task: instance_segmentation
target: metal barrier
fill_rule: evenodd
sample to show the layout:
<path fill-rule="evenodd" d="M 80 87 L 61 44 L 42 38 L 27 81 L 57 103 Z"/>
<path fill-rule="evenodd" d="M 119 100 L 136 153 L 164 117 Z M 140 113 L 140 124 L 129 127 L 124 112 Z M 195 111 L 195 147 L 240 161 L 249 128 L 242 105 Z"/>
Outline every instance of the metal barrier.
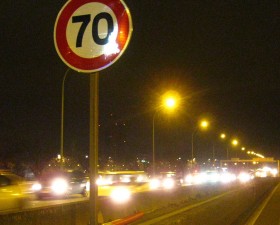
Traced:
<path fill-rule="evenodd" d="M 84 202 L 72 203 L 61 205 L 41 208 L 37 209 L 23 210 L 18 212 L 0 215 L 0 224 L 3 225 L 87 225 L 89 216 L 89 205 L 87 201 Z"/>

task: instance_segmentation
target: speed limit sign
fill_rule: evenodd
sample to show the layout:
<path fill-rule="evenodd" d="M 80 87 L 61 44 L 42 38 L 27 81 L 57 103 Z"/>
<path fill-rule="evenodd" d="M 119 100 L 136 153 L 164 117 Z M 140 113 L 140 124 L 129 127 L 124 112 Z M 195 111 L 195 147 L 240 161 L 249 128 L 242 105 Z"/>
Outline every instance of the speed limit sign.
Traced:
<path fill-rule="evenodd" d="M 120 57 L 127 47 L 131 37 L 132 31 L 132 22 L 129 10 L 122 0 L 70 0 L 62 8 L 57 17 L 54 30 L 54 39 L 56 51 L 65 64 L 77 71 L 82 72 L 95 72 L 106 68 L 115 62 Z"/>

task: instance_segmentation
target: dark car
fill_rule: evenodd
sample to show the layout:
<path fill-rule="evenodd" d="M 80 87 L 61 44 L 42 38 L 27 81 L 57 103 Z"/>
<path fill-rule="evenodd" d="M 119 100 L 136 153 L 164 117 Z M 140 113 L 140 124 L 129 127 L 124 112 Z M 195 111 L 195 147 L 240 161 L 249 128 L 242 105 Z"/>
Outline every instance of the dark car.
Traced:
<path fill-rule="evenodd" d="M 45 197 L 66 197 L 70 195 L 76 194 L 80 194 L 85 197 L 88 196 L 88 180 L 89 180 L 85 173 L 84 173 L 80 171 L 50 171 L 52 172 L 47 172 L 42 175 L 38 180 L 39 180 L 40 187 L 36 194 L 39 199 L 41 199 Z"/>
<path fill-rule="evenodd" d="M 172 179 L 174 181 L 174 185 L 179 186 L 181 186 L 183 182 L 182 175 L 181 177 L 178 173 L 169 171 L 170 172 L 161 172 L 160 175 L 163 180 L 166 179 Z"/>

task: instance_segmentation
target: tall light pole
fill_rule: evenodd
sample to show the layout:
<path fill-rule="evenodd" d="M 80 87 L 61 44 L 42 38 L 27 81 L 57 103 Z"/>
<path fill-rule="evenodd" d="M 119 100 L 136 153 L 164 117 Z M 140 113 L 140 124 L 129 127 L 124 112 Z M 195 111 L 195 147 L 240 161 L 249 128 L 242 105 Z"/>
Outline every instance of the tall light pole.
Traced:
<path fill-rule="evenodd" d="M 220 136 L 221 139 L 224 140 L 228 137 L 227 136 L 225 133 L 221 133 Z M 228 145 L 226 145 L 226 159 L 228 159 L 229 158 Z"/>
<path fill-rule="evenodd" d="M 221 133 L 220 136 L 221 139 L 225 139 L 226 138 L 226 134 L 225 133 Z"/>
<path fill-rule="evenodd" d="M 155 122 L 154 124 L 155 120 L 155 116 L 157 112 L 156 110 L 153 116 L 152 136 L 152 168 L 153 176 L 155 176 Z"/>
<path fill-rule="evenodd" d="M 64 97 L 65 81 L 67 76 L 70 70 L 70 68 L 68 68 L 65 73 L 63 78 L 62 85 L 61 102 L 61 135 L 60 140 L 61 138 L 60 147 L 61 164 L 61 166 L 63 165 L 64 155 Z"/>
<path fill-rule="evenodd" d="M 173 91 L 168 91 L 170 92 L 166 92 L 163 96 L 162 103 L 159 107 L 154 113 L 153 117 L 152 130 L 152 171 L 154 177 L 155 175 L 155 117 L 158 112 L 165 108 L 171 110 L 177 107 L 179 98 L 177 93 Z"/>
<path fill-rule="evenodd" d="M 191 164 L 193 167 L 194 155 L 194 136 L 198 130 L 200 128 L 205 129 L 209 126 L 209 122 L 206 120 L 202 120 L 199 124 L 195 129 L 192 134 L 191 145 L 192 143 L 191 147 L 192 159 L 192 164 Z"/>
<path fill-rule="evenodd" d="M 239 141 L 237 139 L 233 139 L 231 142 L 232 146 L 235 147 L 239 145 Z M 236 153 L 236 158 L 237 156 L 237 151 Z"/>
<path fill-rule="evenodd" d="M 194 135 L 197 131 L 197 129 L 195 129 L 195 130 L 192 134 L 191 145 L 192 143 L 191 148 L 191 160 L 192 164 L 190 165 L 193 165 L 194 157 Z"/>
<path fill-rule="evenodd" d="M 233 146 L 237 146 L 239 143 L 237 139 L 233 139 L 231 143 L 232 143 Z"/>

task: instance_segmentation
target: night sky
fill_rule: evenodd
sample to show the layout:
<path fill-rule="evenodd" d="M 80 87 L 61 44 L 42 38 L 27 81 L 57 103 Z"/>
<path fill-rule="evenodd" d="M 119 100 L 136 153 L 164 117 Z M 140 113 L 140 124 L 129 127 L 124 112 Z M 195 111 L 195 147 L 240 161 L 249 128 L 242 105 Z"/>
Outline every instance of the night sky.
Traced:
<path fill-rule="evenodd" d="M 129 45 L 122 57 L 110 67 L 100 72 L 100 140 L 99 153 L 101 157 L 113 156 L 117 158 L 130 159 L 137 156 L 145 156 L 151 159 L 152 141 L 152 119 L 160 96 L 167 90 L 172 89 L 178 91 L 182 98 L 179 109 L 171 116 L 159 111 L 155 117 L 155 134 L 157 158 L 170 159 L 181 157 L 185 160 L 191 157 L 191 135 L 195 128 L 197 120 L 203 117 L 210 119 L 212 125 L 207 132 L 198 132 L 195 136 L 196 156 L 202 158 L 210 158 L 214 144 L 218 156 L 222 157 L 222 151 L 225 147 L 218 138 L 218 134 L 223 131 L 232 137 L 236 135 L 244 146 L 270 157 L 280 158 L 280 109 L 279 18 L 279 0 L 255 1 L 241 1 L 133 0 L 125 0 L 132 16 L 133 24 L 133 34 Z M 1 58 L 0 65 L 0 161 L 18 155 L 24 160 L 52 157 L 59 153 L 60 143 L 60 120 L 62 79 L 67 68 L 56 52 L 53 39 L 53 33 L 56 16 L 66 1 L 59 0 L 25 1 L 1 0 L 0 5 L 1 32 L 0 37 Z M 70 70 L 65 85 L 65 154 L 75 156 L 88 153 L 89 109 L 89 76 Z"/>

